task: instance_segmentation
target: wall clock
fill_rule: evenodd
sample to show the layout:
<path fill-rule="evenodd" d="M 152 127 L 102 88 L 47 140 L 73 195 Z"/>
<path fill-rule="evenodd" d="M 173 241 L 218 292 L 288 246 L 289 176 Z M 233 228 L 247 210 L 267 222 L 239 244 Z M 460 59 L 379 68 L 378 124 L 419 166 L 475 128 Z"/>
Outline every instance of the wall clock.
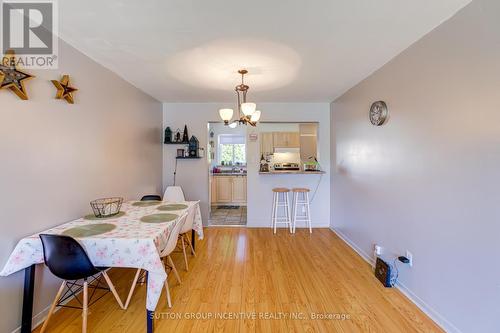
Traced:
<path fill-rule="evenodd" d="M 371 105 L 369 113 L 370 122 L 375 126 L 379 126 L 383 125 L 386 121 L 388 117 L 388 109 L 386 103 L 383 101 L 376 101 Z"/>

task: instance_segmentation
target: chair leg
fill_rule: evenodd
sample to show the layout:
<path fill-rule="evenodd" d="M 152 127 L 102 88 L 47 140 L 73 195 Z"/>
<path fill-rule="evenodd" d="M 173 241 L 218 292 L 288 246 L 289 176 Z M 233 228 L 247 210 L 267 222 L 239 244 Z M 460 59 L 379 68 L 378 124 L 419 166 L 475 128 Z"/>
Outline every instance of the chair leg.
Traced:
<path fill-rule="evenodd" d="M 181 280 L 179 275 L 177 271 L 173 261 L 170 256 L 171 255 L 167 256 L 169 262 L 172 267 L 172 271 L 174 272 L 174 276 L 175 274 L 177 281 L 178 279 L 179 284 L 181 284 Z"/>
<path fill-rule="evenodd" d="M 191 242 L 189 239 L 189 237 L 185 234 L 184 233 L 185 238 L 191 249 L 191 251 L 194 257 L 195 256 L 196 258 L 196 254 Z"/>
<path fill-rule="evenodd" d="M 42 333 L 45 331 L 49 321 L 53 313 L 61 295 L 63 291 L 66 284 L 66 281 L 63 281 L 49 310 L 47 317 L 44 322 L 42 327 L 40 333 Z"/>
<path fill-rule="evenodd" d="M 84 279 L 83 292 L 83 309 L 82 314 L 83 318 L 82 325 L 82 333 L 86 333 L 87 331 L 87 325 L 88 305 L 88 284 L 87 279 Z"/>
<path fill-rule="evenodd" d="M 143 285 L 146 283 L 146 276 L 145 273 L 139 282 L 142 286 Z"/>
<path fill-rule="evenodd" d="M 186 271 L 190 270 L 189 269 L 188 265 L 188 261 L 187 257 L 185 244 L 184 239 L 184 235 L 181 235 L 181 241 L 183 253 L 184 256 L 185 266 Z"/>
<path fill-rule="evenodd" d="M 130 289 L 126 302 L 124 306 L 124 309 L 127 309 L 131 300 L 131 298 L 136 287 L 137 282 L 141 272 L 141 269 L 137 269 L 135 276 Z"/>
<path fill-rule="evenodd" d="M 166 279 L 164 285 L 165 285 L 167 300 L 167 304 L 170 309 L 172 307 L 170 294 L 168 282 L 168 279 Z"/>
<path fill-rule="evenodd" d="M 121 309 L 125 309 L 125 308 L 111 280 L 105 271 L 102 272 L 102 273 L 110 289 L 119 305 Z"/>

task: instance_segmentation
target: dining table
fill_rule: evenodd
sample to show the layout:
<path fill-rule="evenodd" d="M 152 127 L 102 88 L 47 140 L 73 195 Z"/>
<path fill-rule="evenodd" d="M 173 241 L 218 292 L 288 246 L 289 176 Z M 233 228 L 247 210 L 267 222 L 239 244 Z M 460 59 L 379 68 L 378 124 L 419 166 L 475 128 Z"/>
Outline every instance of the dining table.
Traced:
<path fill-rule="evenodd" d="M 35 265 L 44 263 L 43 249 L 39 234 L 60 234 L 72 236 L 83 246 L 94 266 L 111 268 L 116 267 L 142 269 L 146 271 L 146 283 L 147 287 L 146 300 L 146 332 L 152 333 L 154 312 L 157 306 L 167 275 L 159 253 L 165 246 L 169 235 L 175 224 L 188 209 L 195 209 L 192 236 L 192 241 L 194 245 L 194 234 L 198 234 L 198 239 L 203 239 L 203 227 L 199 201 L 166 202 L 162 201 L 131 201 L 123 203 L 118 214 L 104 218 L 98 218 L 91 214 L 21 239 L 15 247 L 2 270 L 0 276 L 6 276 L 25 269 L 21 333 L 30 333 L 32 328 L 33 299 L 35 280 Z"/>

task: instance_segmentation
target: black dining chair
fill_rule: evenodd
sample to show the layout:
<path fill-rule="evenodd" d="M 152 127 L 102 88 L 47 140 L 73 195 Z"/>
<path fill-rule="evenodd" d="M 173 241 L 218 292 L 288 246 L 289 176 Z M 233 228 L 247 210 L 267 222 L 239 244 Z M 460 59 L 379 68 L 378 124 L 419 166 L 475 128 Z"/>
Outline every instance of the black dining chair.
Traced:
<path fill-rule="evenodd" d="M 141 201 L 160 201 L 162 200 L 161 196 L 157 195 L 146 195 L 141 198 Z"/>
<path fill-rule="evenodd" d="M 68 236 L 49 234 L 39 234 L 43 247 L 45 263 L 53 274 L 59 278 L 64 280 L 59 289 L 50 309 L 46 319 L 41 329 L 41 333 L 45 331 L 47 325 L 54 310 L 58 306 L 82 309 L 83 315 L 82 332 L 85 333 L 87 329 L 87 318 L 89 303 L 89 285 L 92 290 L 90 301 L 97 289 L 111 291 L 116 299 L 120 307 L 123 309 L 123 303 L 118 295 L 114 286 L 106 272 L 106 268 L 94 266 L 82 246 L 74 239 Z M 73 296 L 80 303 L 81 307 L 65 305 L 64 302 Z M 99 285 L 101 276 L 103 276 L 109 288 L 103 287 Z M 77 294 L 83 290 L 83 299 L 81 302 Z M 91 305 L 105 295 L 103 294 L 89 305 Z M 83 285 L 78 284 L 78 280 L 83 280 Z M 69 287 L 63 295 L 62 295 L 65 287 Z"/>

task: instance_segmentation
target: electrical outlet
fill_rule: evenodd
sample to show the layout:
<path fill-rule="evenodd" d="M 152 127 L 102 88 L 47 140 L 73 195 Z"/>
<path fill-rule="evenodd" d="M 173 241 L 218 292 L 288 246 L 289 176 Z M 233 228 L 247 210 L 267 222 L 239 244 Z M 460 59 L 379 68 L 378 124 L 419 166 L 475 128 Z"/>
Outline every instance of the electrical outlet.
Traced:
<path fill-rule="evenodd" d="M 374 247 L 374 251 L 375 255 L 381 255 L 382 251 L 382 247 L 379 245 L 375 244 Z"/>
<path fill-rule="evenodd" d="M 406 257 L 409 261 L 408 264 L 411 268 L 413 264 L 413 257 L 412 253 L 407 250 L 406 253 Z"/>

